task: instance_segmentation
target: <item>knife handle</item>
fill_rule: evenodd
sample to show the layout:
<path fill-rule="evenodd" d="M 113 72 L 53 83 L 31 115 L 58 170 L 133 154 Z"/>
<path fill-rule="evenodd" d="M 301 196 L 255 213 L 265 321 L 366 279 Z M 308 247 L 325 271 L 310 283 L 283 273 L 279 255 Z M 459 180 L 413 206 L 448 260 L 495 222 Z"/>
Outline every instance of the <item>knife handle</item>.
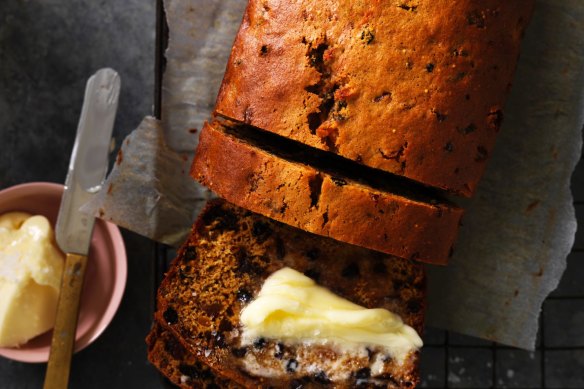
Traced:
<path fill-rule="evenodd" d="M 79 305 L 87 262 L 87 256 L 75 254 L 67 253 L 61 283 L 61 289 L 57 306 L 57 311 L 51 344 L 51 347 L 44 384 L 44 389 L 63 389 L 67 388 L 69 377 L 71 362 L 75 341 L 78 317 Z"/>

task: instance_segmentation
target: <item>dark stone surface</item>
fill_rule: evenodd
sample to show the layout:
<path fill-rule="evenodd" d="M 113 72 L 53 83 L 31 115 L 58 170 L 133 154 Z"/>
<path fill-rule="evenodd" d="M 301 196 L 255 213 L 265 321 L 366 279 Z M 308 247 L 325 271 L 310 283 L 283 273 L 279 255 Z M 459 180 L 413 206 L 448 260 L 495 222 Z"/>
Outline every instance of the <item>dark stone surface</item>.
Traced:
<path fill-rule="evenodd" d="M 424 349 L 421 355 L 420 364 L 420 370 L 423 372 L 419 386 L 423 388 L 437 388 L 444 387 L 447 379 L 446 372 L 446 350 L 442 347 L 433 347 L 431 346 Z"/>
<path fill-rule="evenodd" d="M 545 344 L 549 347 L 580 347 L 584 352 L 584 299 L 563 299 L 561 300 L 547 300 L 544 306 L 544 326 Z M 584 375 L 584 365 L 582 371 Z"/>
<path fill-rule="evenodd" d="M 447 380 L 450 388 L 489 388 L 493 386 L 492 374 L 493 366 L 493 355 L 491 350 L 487 349 L 461 348 L 459 349 L 455 348 L 449 350 L 448 361 L 448 371 Z"/>
<path fill-rule="evenodd" d="M 541 352 L 531 352 L 522 350 L 508 349 L 503 350 L 497 350 L 497 377 L 496 388 L 509 388 L 532 389 L 540 388 L 542 381 L 541 377 L 542 373 L 541 368 Z"/>
<path fill-rule="evenodd" d="M 553 292 L 552 296 L 559 297 L 569 298 L 572 296 L 584 296 L 584 252 L 580 251 L 578 252 L 572 252 L 567 259 L 567 267 L 563 277 L 557 289 Z M 584 169 L 578 169 L 583 171 Z"/>
<path fill-rule="evenodd" d="M 16 183 L 42 180 L 60 182 L 64 179 L 77 125 L 86 79 L 99 68 L 108 66 L 118 70 L 122 79 L 122 89 L 118 115 L 114 132 L 118 145 L 128 132 L 137 126 L 144 115 L 152 112 L 154 71 L 155 8 L 154 0 L 104 1 L 80 1 L 70 2 L 62 0 L 37 1 L 3 0 L 0 4 L 0 122 L 2 151 L 0 155 L 0 186 L 5 187 Z"/>
<path fill-rule="evenodd" d="M 546 372 L 546 377 L 545 384 L 547 388 L 567 389 L 574 388 L 580 389 L 584 388 L 584 349 L 576 349 L 574 350 L 557 350 L 547 352 L 545 356 Z"/>
<path fill-rule="evenodd" d="M 0 189 L 16 184 L 33 181 L 63 182 L 77 126 L 86 79 L 99 68 L 109 66 L 120 72 L 122 83 L 119 109 L 114 131 L 114 136 L 118 145 L 129 132 L 138 125 L 142 117 L 152 113 L 154 73 L 155 1 L 131 0 L 71 1 L 59 0 L 41 1 L 1 0 L 0 5 Z M 71 388 L 150 388 L 163 387 L 157 372 L 147 363 L 144 339 L 150 327 L 152 311 L 154 246 L 152 242 L 135 234 L 123 231 L 128 255 L 128 280 L 121 306 L 110 326 L 96 342 L 74 356 L 70 384 Z M 16 362 L 0 357 L 0 388 L 41 388 L 46 364 L 28 364 Z"/>

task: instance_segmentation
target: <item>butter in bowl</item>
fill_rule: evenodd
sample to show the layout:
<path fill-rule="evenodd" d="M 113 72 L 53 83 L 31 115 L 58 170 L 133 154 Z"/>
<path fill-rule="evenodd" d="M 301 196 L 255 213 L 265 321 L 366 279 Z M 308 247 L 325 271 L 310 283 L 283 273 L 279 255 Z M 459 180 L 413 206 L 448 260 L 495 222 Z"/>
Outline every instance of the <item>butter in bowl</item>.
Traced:
<path fill-rule="evenodd" d="M 0 215 L 0 347 L 18 347 L 53 327 L 63 269 L 64 256 L 55 243 L 54 232 L 49 220 L 44 215 L 34 215 L 24 212 L 9 212 Z"/>
<path fill-rule="evenodd" d="M 46 362 L 49 355 L 52 329 L 54 322 L 64 258 L 55 241 L 54 230 L 63 191 L 63 185 L 43 182 L 35 182 L 15 186 L 0 191 L 0 356 L 23 362 Z M 75 351 L 81 350 L 97 339 L 110 323 L 121 302 L 127 277 L 127 264 L 125 248 L 119 228 L 112 224 L 97 219 L 91 243 L 85 284 L 83 290 L 75 343 Z"/>

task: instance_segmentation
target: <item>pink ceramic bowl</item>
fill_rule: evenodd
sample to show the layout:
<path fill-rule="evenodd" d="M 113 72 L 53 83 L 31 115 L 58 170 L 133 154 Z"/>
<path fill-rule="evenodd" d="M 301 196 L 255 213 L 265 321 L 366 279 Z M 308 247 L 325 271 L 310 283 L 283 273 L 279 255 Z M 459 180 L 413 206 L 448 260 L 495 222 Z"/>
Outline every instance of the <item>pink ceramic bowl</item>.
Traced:
<path fill-rule="evenodd" d="M 127 276 L 127 261 L 125 248 L 121 234 L 116 225 L 97 219 L 95 226 L 90 251 L 80 309 L 76 338 L 75 351 L 83 349 L 93 342 L 106 328 L 113 318 L 120 304 L 125 287 Z M 12 211 L 20 211 L 47 216 L 54 228 L 57 217 L 61 198 L 64 188 L 60 184 L 40 182 L 34 182 L 15 186 L 0 191 L 0 214 Z M 48 361 L 52 330 L 35 338 L 18 348 L 0 348 L 0 356 L 24 362 L 44 362 Z"/>

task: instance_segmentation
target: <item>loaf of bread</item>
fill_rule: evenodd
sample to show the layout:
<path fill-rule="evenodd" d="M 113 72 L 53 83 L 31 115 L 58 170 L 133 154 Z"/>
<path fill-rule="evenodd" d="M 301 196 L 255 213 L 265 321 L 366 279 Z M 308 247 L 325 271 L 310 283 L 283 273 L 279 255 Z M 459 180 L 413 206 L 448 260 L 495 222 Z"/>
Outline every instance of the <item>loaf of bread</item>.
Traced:
<path fill-rule="evenodd" d="M 267 277 L 282 268 L 289 267 L 303 273 L 339 296 L 368 308 L 384 308 L 397 314 L 420 334 L 423 329 L 425 302 L 425 279 L 423 267 L 419 264 L 310 234 L 240 208 L 218 199 L 210 203 L 197 221 L 189 238 L 181 248 L 158 291 L 156 319 L 163 331 L 153 330 L 150 339 L 150 360 L 175 383 L 189 380 L 185 376 L 197 375 L 216 380 L 227 380 L 247 388 L 301 388 L 324 387 L 347 388 L 360 387 L 391 388 L 413 388 L 418 382 L 418 351 L 410 351 L 401 364 L 372 345 L 362 354 L 343 353 L 325 344 L 288 343 L 277 339 L 257 338 L 249 345 L 243 345 L 240 312 L 255 298 Z M 181 364 L 196 367 L 191 370 L 187 368 L 180 369 Z M 179 340 L 178 345 L 167 339 Z"/>
<path fill-rule="evenodd" d="M 520 40 L 533 10 L 534 0 L 460 0 L 342 1 L 334 0 L 312 1 L 250 0 L 233 48 L 215 108 L 216 114 L 254 126 L 342 156 L 351 160 L 463 196 L 472 196 L 492 150 L 502 121 L 505 98 L 509 91 L 519 52 Z"/>
<path fill-rule="evenodd" d="M 356 172 L 352 163 L 341 158 L 330 159 L 320 154 L 328 154 L 269 133 L 256 131 L 248 126 L 228 125 L 216 121 L 203 127 L 192 171 L 193 177 L 227 200 L 250 210 L 313 233 L 404 258 L 445 265 L 451 253 L 463 211 L 442 198 L 435 192 L 418 186 L 412 187 L 401 181 L 395 182 L 390 175 L 368 174 L 360 165 Z"/>

